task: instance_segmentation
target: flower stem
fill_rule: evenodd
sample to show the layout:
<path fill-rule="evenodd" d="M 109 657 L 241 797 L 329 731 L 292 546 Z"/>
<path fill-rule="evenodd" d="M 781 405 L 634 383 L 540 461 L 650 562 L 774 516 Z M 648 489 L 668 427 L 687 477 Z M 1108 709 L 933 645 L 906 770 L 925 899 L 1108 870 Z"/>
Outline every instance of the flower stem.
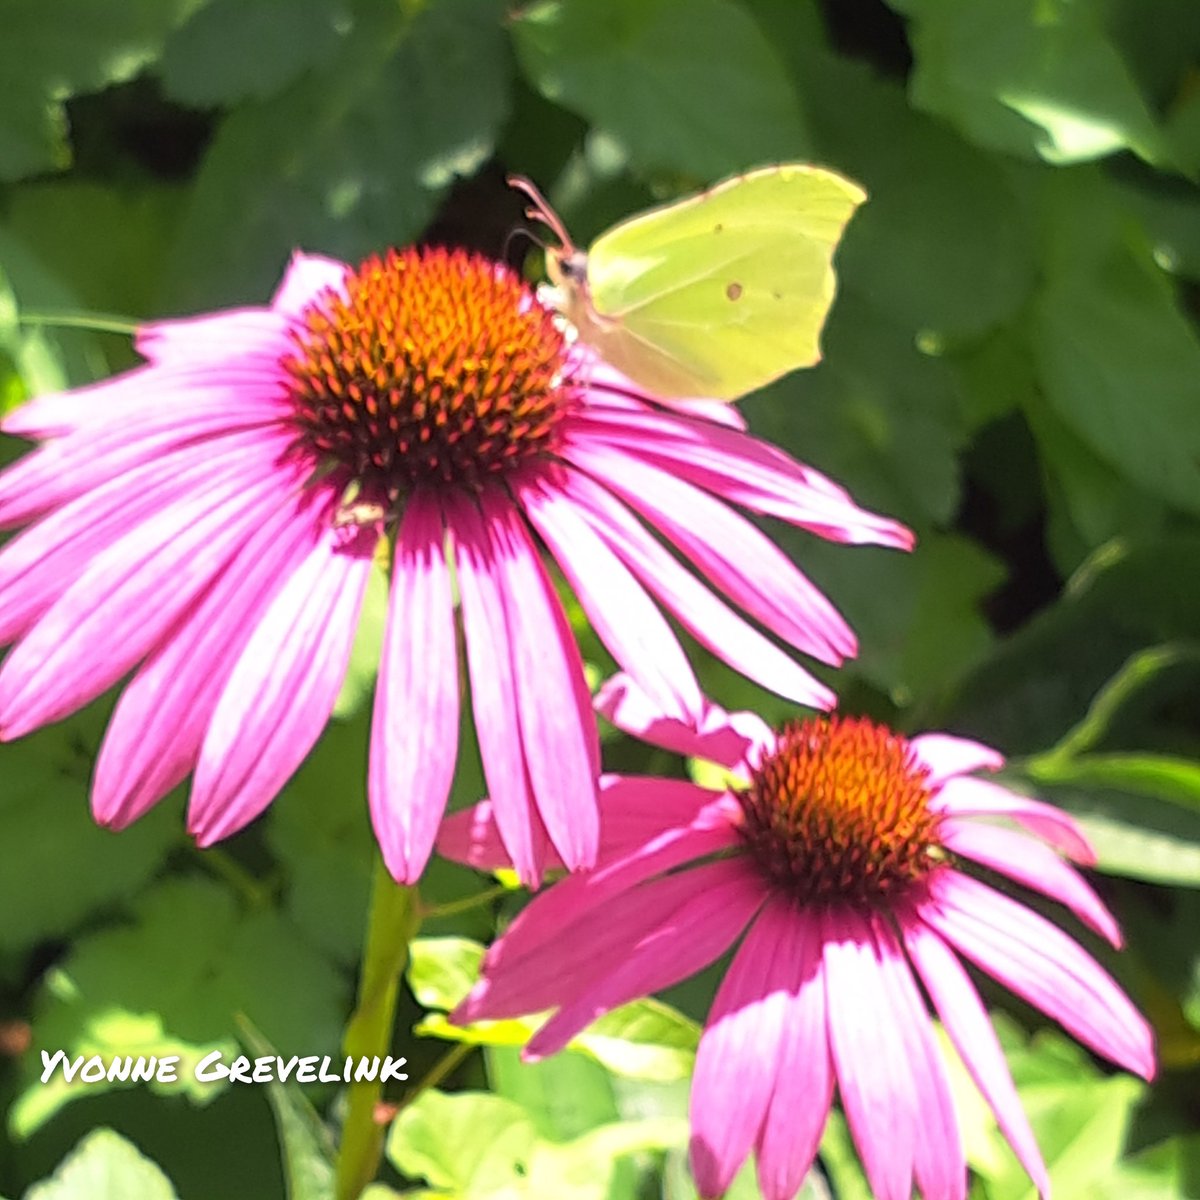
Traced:
<path fill-rule="evenodd" d="M 18 319 L 21 324 L 57 328 L 74 328 L 97 332 L 111 333 L 132 337 L 142 323 L 132 318 L 112 314 L 83 311 L 37 312 L 28 310 L 19 312 Z"/>
<path fill-rule="evenodd" d="M 380 859 L 376 862 L 357 1006 L 349 1021 L 343 1041 L 343 1055 L 354 1058 L 386 1055 L 390 1049 L 400 980 L 407 963 L 409 944 L 420 926 L 419 903 L 416 886 L 396 885 Z M 376 1080 L 351 1083 L 336 1172 L 336 1200 L 355 1200 L 376 1176 L 384 1145 L 384 1128 L 376 1121 L 376 1109 L 382 1097 L 382 1083 Z"/>

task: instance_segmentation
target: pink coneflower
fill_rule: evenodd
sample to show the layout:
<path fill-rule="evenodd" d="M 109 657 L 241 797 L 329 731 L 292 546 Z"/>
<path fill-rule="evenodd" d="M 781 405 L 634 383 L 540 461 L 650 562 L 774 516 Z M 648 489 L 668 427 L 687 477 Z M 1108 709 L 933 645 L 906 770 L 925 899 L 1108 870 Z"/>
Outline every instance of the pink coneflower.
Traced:
<path fill-rule="evenodd" d="M 879 1200 L 909 1200 L 914 1182 L 926 1200 L 961 1200 L 967 1193 L 967 1170 L 943 1063 L 933 1037 L 926 995 L 1017 1155 L 1043 1196 L 1050 1190 L 1045 1168 L 989 1020 L 959 954 L 1054 1019 L 1091 1049 L 1147 1078 L 1155 1071 L 1151 1030 L 1114 981 L 1078 944 L 1049 921 L 966 870 L 976 863 L 1058 901 L 1115 946 L 1121 941 L 1114 919 L 1085 881 L 1058 853 L 1088 863 L 1092 852 L 1072 820 L 1056 809 L 968 773 L 1001 765 L 1000 755 L 984 746 L 939 733 L 906 739 L 864 718 L 805 719 L 774 734 L 752 715 L 707 712 L 700 733 L 657 713 L 635 685 L 619 678 L 601 694 L 601 707 L 617 724 L 670 748 L 723 763 L 745 784 L 720 794 L 677 780 L 609 776 L 602 781 L 602 841 L 596 869 L 561 882 L 533 900 L 486 955 L 483 978 L 453 1016 L 461 1022 L 558 1009 L 527 1046 L 531 1057 L 555 1052 L 602 1012 L 680 981 L 740 943 L 716 995 L 699 1047 L 691 1093 L 691 1164 L 702 1196 L 719 1197 L 753 1149 L 765 1200 L 790 1200 L 812 1165 L 836 1087 L 872 1187 Z M 487 803 L 446 821 L 438 849 L 483 868 L 504 862 Z"/>
<path fill-rule="evenodd" d="M 0 645 L 16 641 L 0 671 L 0 740 L 15 738 L 77 710 L 133 671 L 112 717 L 96 769 L 93 810 L 101 823 L 121 828 L 194 772 L 188 826 L 203 846 L 235 832 L 267 806 L 317 741 L 342 685 L 364 591 L 377 552 L 389 553 L 393 584 L 374 709 L 369 774 L 371 816 L 389 869 L 402 881 L 418 877 L 430 852 L 455 768 L 459 723 L 456 591 L 484 769 L 505 844 L 524 879 L 536 881 L 549 846 L 572 868 L 593 862 L 597 844 L 596 731 L 579 655 L 537 544 L 556 559 L 607 647 L 665 709 L 685 718 L 701 705 L 696 679 L 656 599 L 700 640 L 753 679 L 804 704 L 829 705 L 829 692 L 700 581 L 700 574 L 783 641 L 830 664 L 855 651 L 854 637 L 836 610 L 769 540 L 726 502 L 781 518 L 832 540 L 909 546 L 906 529 L 858 509 L 841 488 L 739 429 L 731 411 L 700 401 L 668 411 L 599 364 L 509 268 L 463 252 L 404 250 L 351 267 L 297 254 L 271 306 L 145 326 L 136 341 L 149 363 L 105 383 L 33 401 L 5 420 L 4 431 L 47 443 L 0 476 L 0 528 L 33 524 L 0 553 Z M 646 527 L 659 531 L 697 571 L 690 571 Z"/>

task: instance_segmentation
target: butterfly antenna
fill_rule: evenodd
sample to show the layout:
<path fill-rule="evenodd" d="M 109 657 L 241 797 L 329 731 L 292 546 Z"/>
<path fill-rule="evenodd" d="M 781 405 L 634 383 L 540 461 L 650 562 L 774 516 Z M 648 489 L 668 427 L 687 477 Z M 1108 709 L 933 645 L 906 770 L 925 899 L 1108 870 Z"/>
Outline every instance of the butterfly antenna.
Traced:
<path fill-rule="evenodd" d="M 525 217 L 545 225 L 554 233 L 564 251 L 572 254 L 575 250 L 574 243 L 563 224 L 537 187 L 528 178 L 517 175 L 507 176 L 508 185 L 525 194 L 533 203 L 525 209 Z"/>

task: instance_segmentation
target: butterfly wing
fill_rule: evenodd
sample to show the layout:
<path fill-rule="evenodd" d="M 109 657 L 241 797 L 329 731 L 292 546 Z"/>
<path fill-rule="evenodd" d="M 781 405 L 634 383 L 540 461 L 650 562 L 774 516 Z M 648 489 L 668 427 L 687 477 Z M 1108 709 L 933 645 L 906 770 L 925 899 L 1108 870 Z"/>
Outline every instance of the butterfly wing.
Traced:
<path fill-rule="evenodd" d="M 730 179 L 693 198 L 646 212 L 605 232 L 589 249 L 587 263 L 588 304 L 575 304 L 580 333 L 614 365 L 651 390 L 672 397 L 704 395 L 730 401 L 794 369 L 820 360 L 819 336 L 834 295 L 833 253 L 849 218 L 866 196 L 858 186 L 830 171 L 799 164 L 783 164 Z"/>

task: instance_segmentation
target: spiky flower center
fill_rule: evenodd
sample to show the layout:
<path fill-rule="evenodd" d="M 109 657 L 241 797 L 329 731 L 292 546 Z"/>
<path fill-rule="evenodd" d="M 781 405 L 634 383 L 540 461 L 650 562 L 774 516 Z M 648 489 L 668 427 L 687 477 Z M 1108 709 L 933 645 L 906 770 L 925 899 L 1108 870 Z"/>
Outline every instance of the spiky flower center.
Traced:
<path fill-rule="evenodd" d="M 535 458 L 555 452 L 561 419 L 570 406 L 570 390 L 562 385 L 567 344 L 551 313 L 537 302 L 528 286 L 506 266 L 467 252 L 411 248 L 369 259 L 345 281 L 345 296 L 326 296 L 309 308 L 287 367 L 302 442 L 328 466 L 341 467 L 360 495 L 376 502 L 394 502 L 418 484 L 452 485 L 475 490 Z"/>
<path fill-rule="evenodd" d="M 868 719 L 836 717 L 828 719 L 809 719 L 786 726 L 779 735 L 777 745 L 755 773 L 748 789 L 738 795 L 745 816 L 742 832 L 751 852 L 771 880 L 800 902 L 843 901 L 875 905 L 906 890 L 929 873 L 938 861 L 938 818 L 929 805 L 928 769 L 918 764 L 907 740 Z"/>

